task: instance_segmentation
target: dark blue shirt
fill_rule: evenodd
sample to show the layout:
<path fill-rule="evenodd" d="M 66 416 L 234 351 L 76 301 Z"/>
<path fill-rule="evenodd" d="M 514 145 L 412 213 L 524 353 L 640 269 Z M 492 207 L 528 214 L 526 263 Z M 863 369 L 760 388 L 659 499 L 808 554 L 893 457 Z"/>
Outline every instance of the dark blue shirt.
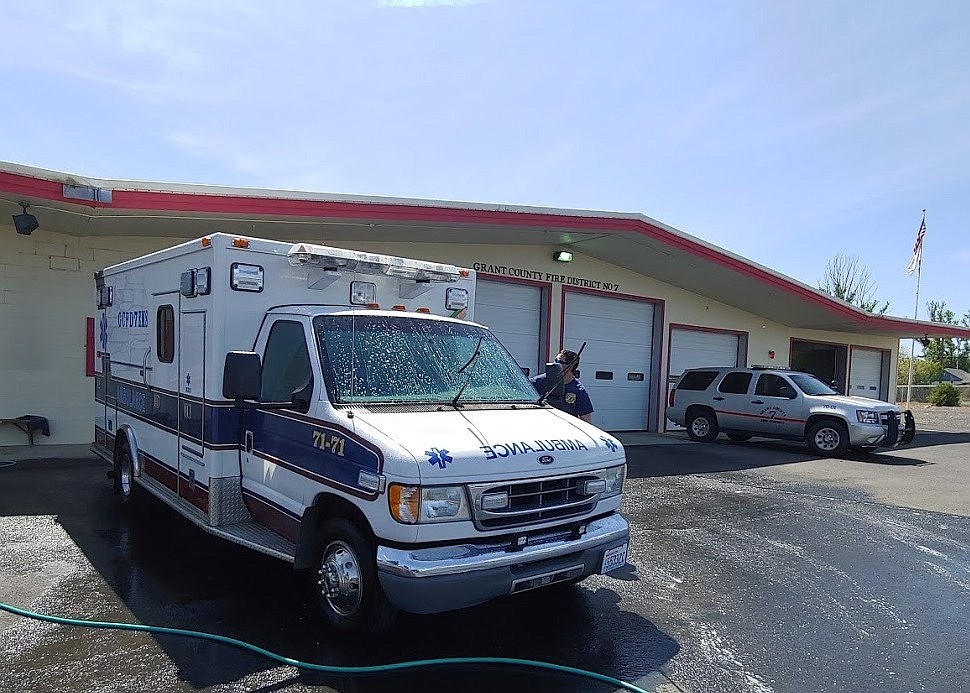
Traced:
<path fill-rule="evenodd" d="M 560 400 L 549 399 L 548 402 L 554 406 L 572 415 L 579 417 L 590 414 L 594 411 L 590 398 L 585 388 L 578 379 L 574 378 L 564 386 L 564 397 Z M 539 394 L 545 394 L 551 385 L 546 385 L 546 374 L 542 374 L 529 379 Z"/>

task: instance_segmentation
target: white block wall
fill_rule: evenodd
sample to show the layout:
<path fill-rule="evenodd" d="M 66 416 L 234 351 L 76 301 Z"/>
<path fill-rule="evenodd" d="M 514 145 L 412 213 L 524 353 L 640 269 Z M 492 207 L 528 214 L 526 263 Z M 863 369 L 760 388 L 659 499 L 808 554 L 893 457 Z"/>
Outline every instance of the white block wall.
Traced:
<path fill-rule="evenodd" d="M 93 440 L 92 400 L 93 396 L 93 378 L 85 376 L 86 317 L 94 317 L 94 272 L 114 263 L 171 245 L 183 239 L 112 237 L 77 237 L 38 230 L 29 236 L 18 235 L 12 226 L 0 224 L 0 418 L 12 418 L 25 414 L 41 415 L 50 419 L 51 437 L 36 434 L 36 444 L 84 443 Z M 25 445 L 28 437 L 19 430 L 8 425 L 0 427 L 0 445 Z"/>

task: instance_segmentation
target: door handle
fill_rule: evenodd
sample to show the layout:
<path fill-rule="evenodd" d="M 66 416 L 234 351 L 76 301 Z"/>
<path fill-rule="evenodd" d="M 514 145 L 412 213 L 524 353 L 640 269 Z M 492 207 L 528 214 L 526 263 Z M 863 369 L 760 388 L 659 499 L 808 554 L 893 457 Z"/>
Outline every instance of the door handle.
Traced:
<path fill-rule="evenodd" d="M 147 374 L 148 368 L 147 363 L 149 356 L 151 353 L 151 348 L 149 347 L 146 351 L 143 357 L 141 372 L 143 379 L 143 384 L 147 386 L 148 384 L 147 382 L 148 378 Z"/>
<path fill-rule="evenodd" d="M 714 398 L 713 396 L 713 400 L 718 401 L 723 401 L 724 399 L 724 398 L 719 396 L 715 396 Z"/>
<path fill-rule="evenodd" d="M 763 404 L 765 403 L 761 400 L 752 400 L 751 403 L 758 404 Z"/>

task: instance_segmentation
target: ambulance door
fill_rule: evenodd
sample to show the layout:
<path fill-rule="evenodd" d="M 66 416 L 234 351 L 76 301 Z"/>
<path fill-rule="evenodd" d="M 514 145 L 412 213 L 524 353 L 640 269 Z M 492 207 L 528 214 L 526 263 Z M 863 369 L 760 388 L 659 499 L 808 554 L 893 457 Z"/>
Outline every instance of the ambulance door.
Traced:
<path fill-rule="evenodd" d="M 139 452 L 144 455 L 143 472 L 175 493 L 177 489 L 178 430 L 177 413 L 178 366 L 177 343 L 179 296 L 176 290 L 148 294 L 146 301 L 145 321 L 150 327 L 139 339 L 128 341 L 127 358 L 131 363 L 121 366 L 113 359 L 111 364 L 112 376 L 120 376 L 115 386 L 118 408 L 133 415 L 137 420 L 129 422 L 136 427 Z"/>
<path fill-rule="evenodd" d="M 202 311 L 182 311 L 180 317 L 180 328 L 178 334 L 179 347 L 178 351 L 179 377 L 178 395 L 179 403 L 179 448 L 178 461 L 179 495 L 208 514 L 209 474 L 205 452 L 206 431 L 204 426 L 205 384 L 206 313 Z"/>
<path fill-rule="evenodd" d="M 320 452 L 314 444 L 321 437 L 310 419 L 294 405 L 294 409 L 258 408 L 247 413 L 242 461 L 242 491 L 245 504 L 256 521 L 291 539 L 302 515 L 307 488 L 306 478 L 319 475 Z M 267 320 L 255 348 L 262 358 L 261 400 L 268 402 L 291 402 L 294 392 L 301 391 L 304 398 L 313 403 L 315 397 L 314 370 L 310 357 L 313 347 L 309 337 L 309 320 L 303 317 L 283 315 Z"/>

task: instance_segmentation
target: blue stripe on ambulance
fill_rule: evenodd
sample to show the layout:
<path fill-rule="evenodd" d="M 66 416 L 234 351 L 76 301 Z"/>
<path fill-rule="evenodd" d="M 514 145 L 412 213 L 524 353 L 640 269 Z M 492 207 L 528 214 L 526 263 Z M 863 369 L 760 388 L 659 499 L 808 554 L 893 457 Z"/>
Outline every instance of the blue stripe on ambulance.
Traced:
<path fill-rule="evenodd" d="M 173 434 L 177 433 L 176 425 L 182 426 L 182 435 L 202 445 L 203 433 L 205 446 L 236 450 L 241 446 L 242 424 L 254 433 L 255 447 L 298 473 L 302 470 L 312 475 L 371 496 L 372 492 L 358 486 L 358 474 L 362 470 L 380 474 L 383 460 L 379 453 L 364 444 L 348 431 L 323 422 L 282 412 L 245 410 L 223 403 L 203 403 L 195 399 L 179 398 L 178 394 L 111 378 L 108 385 L 109 394 L 117 396 L 117 410 Z M 342 443 L 337 454 L 324 447 L 314 447 L 315 432 L 325 440 L 340 439 Z M 103 380 L 103 375 L 97 375 L 96 380 Z"/>

